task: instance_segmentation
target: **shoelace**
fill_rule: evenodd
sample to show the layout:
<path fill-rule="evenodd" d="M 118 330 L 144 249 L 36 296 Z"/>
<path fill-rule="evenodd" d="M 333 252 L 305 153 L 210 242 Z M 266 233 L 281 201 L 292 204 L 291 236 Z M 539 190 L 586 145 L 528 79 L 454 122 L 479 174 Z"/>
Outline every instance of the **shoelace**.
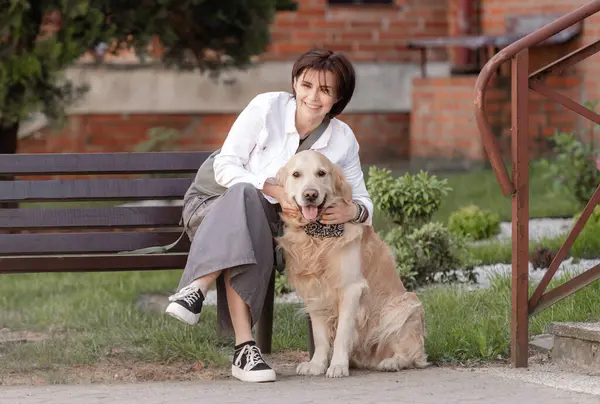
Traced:
<path fill-rule="evenodd" d="M 244 371 L 245 370 L 251 369 L 258 364 L 264 362 L 262 358 L 259 350 L 257 346 L 246 345 L 242 349 L 236 361 L 235 365 L 240 367 L 241 361 L 242 356 L 245 355 L 246 359 L 246 363 L 244 367 Z"/>
<path fill-rule="evenodd" d="M 183 299 L 187 304 L 191 306 L 192 305 L 200 298 L 200 294 L 196 291 L 191 294 L 184 297 L 183 298 Z"/>
<path fill-rule="evenodd" d="M 174 294 L 169 297 L 169 301 L 172 302 L 177 300 L 184 299 L 186 303 L 191 304 L 200 297 L 200 295 L 197 288 L 192 286 L 186 286 L 178 292 Z"/>

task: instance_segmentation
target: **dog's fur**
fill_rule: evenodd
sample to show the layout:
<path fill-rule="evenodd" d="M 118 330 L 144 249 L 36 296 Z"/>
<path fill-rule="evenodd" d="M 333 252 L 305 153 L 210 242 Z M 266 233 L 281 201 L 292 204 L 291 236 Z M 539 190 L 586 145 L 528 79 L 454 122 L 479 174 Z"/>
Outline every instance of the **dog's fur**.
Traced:
<path fill-rule="evenodd" d="M 350 367 L 390 371 L 396 371 L 405 368 L 420 368 L 428 366 L 424 346 L 424 309 L 415 293 L 407 292 L 396 271 L 395 261 L 388 246 L 375 232 L 371 226 L 345 222 L 343 236 L 327 238 L 310 237 L 303 228 L 309 222 L 301 212 L 296 215 L 281 215 L 285 225 L 284 235 L 278 239 L 278 246 L 284 250 L 288 280 L 303 300 L 312 323 L 315 346 L 315 352 L 311 361 L 300 364 L 297 368 L 297 374 L 314 375 L 326 373 L 328 377 L 348 376 Z M 343 200 L 350 202 L 352 197 L 350 188 L 339 167 L 319 152 L 308 150 L 295 154 L 278 173 L 277 180 L 283 186 L 288 197 L 301 208 L 308 204 L 319 207 L 319 218 L 325 208 Z M 319 193 L 314 201 L 308 202 L 302 195 L 308 188 Z"/>

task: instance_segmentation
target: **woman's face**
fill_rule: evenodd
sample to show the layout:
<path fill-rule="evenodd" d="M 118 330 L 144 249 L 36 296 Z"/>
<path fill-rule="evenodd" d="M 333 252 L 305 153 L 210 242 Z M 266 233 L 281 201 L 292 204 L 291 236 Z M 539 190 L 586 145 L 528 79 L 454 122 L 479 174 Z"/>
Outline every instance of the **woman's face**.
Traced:
<path fill-rule="evenodd" d="M 318 119 L 322 120 L 331 109 L 337 100 L 336 87 L 337 89 L 337 81 L 335 76 L 332 72 L 325 70 L 309 70 L 307 69 L 294 80 L 294 87 L 297 103 L 297 110 L 300 115 L 307 119 L 314 120 Z"/>

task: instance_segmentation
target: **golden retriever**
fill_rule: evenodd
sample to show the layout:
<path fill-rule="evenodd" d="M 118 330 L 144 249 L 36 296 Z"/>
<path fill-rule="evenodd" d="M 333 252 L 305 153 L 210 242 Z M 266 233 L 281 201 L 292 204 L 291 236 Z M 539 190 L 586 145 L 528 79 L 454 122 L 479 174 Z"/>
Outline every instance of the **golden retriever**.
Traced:
<path fill-rule="evenodd" d="M 283 235 L 277 239 L 279 248 L 283 248 L 289 282 L 303 300 L 312 323 L 315 351 L 311 360 L 298 365 L 296 372 L 301 375 L 317 375 L 324 374 L 328 377 L 348 377 L 350 367 L 386 371 L 396 371 L 406 368 L 422 368 L 428 365 L 424 347 L 425 332 L 423 307 L 415 293 L 407 292 L 396 270 L 395 260 L 388 246 L 369 225 L 350 223 L 343 224 L 343 233 L 335 237 L 317 237 L 307 234 L 305 226 L 319 219 L 326 208 L 343 200 L 351 202 L 351 189 L 339 167 L 319 152 L 308 150 L 297 153 L 277 174 L 277 180 L 283 187 L 288 197 L 298 205 L 299 211 L 297 215 L 281 215 L 285 226 Z"/>

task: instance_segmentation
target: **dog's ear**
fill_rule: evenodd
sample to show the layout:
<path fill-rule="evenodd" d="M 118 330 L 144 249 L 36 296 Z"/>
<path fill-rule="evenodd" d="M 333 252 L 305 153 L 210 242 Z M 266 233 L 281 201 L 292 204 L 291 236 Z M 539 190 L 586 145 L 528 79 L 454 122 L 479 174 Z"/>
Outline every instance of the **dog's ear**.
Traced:
<path fill-rule="evenodd" d="M 276 180 L 278 185 L 284 186 L 287 175 L 287 170 L 285 169 L 285 165 L 278 170 L 278 171 L 276 175 Z"/>
<path fill-rule="evenodd" d="M 334 186 L 334 190 L 335 194 L 341 196 L 349 204 L 352 200 L 352 190 L 346 179 L 340 166 L 335 164 L 333 172 Z"/>

